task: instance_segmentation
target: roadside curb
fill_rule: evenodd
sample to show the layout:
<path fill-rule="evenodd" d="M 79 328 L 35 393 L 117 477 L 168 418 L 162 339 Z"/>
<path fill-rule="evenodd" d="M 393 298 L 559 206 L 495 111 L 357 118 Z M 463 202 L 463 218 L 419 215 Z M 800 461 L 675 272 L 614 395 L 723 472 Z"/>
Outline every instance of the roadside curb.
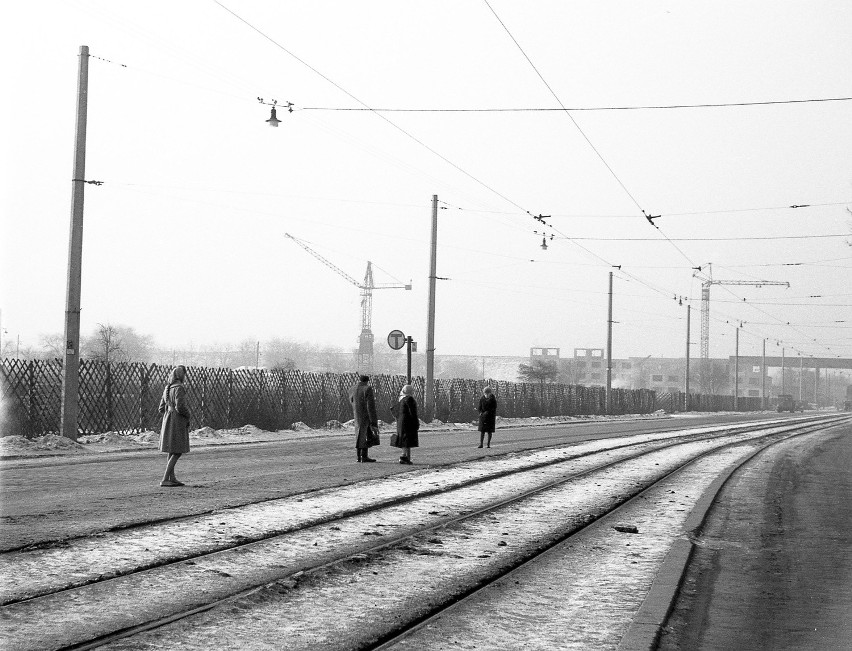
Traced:
<path fill-rule="evenodd" d="M 662 628 L 671 612 L 685 576 L 687 567 L 696 546 L 693 541 L 703 527 L 710 509 L 717 496 L 732 476 L 758 456 L 776 444 L 788 439 L 782 439 L 757 450 L 746 458 L 733 464 L 721 474 L 715 478 L 697 501 L 695 506 L 684 522 L 681 535 L 672 544 L 644 600 L 618 646 L 618 651 L 653 651 L 657 649 Z"/>
<path fill-rule="evenodd" d="M 759 450 L 743 461 L 733 464 L 712 482 L 697 501 L 695 507 L 686 519 L 683 526 L 683 533 L 674 541 L 661 566 L 649 591 L 618 646 L 618 651 L 652 651 L 657 648 L 662 627 L 669 615 L 679 590 L 694 547 L 690 536 L 702 527 L 712 504 L 724 485 L 736 472 L 763 450 Z"/>

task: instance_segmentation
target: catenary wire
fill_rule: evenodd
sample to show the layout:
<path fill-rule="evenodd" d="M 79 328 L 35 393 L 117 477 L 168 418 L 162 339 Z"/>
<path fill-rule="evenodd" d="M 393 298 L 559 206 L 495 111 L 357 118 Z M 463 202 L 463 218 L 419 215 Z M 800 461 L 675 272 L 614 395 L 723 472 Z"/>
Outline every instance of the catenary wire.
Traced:
<path fill-rule="evenodd" d="M 454 163 L 436 150 L 380 113 L 374 111 L 365 103 L 340 85 L 289 50 L 277 41 L 217 0 L 212 0 L 218 5 L 252 30 L 316 74 L 359 104 L 370 111 L 398 131 L 464 175 L 494 194 L 525 213 L 530 213 L 525 208 Z"/>
<path fill-rule="evenodd" d="M 759 106 L 793 104 L 835 102 L 851 101 L 852 97 L 832 97 L 828 98 L 817 98 L 740 102 L 699 103 L 695 104 L 655 105 L 580 107 L 565 107 L 561 108 L 545 107 L 512 107 L 490 108 L 373 108 L 369 109 L 357 107 L 326 107 L 314 106 L 298 107 L 297 110 L 316 111 L 364 112 L 368 111 L 410 113 L 469 113 L 560 112 L 564 111 L 581 112 L 657 110 L 711 108 Z"/>

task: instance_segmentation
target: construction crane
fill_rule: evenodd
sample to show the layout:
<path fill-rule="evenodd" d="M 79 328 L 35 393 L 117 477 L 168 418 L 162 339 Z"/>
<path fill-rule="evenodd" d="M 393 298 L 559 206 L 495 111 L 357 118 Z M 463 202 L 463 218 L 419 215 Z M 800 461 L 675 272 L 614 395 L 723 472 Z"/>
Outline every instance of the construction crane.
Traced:
<path fill-rule="evenodd" d="M 709 364 L 709 340 L 710 318 L 710 289 L 712 285 L 747 286 L 761 287 L 770 285 L 790 287 L 789 282 L 781 281 L 753 280 L 725 280 L 713 279 L 712 272 L 712 264 L 708 263 L 703 267 L 698 267 L 693 276 L 702 281 L 701 300 L 701 375 L 700 381 L 702 393 L 706 393 L 709 388 L 710 373 Z"/>
<path fill-rule="evenodd" d="M 358 341 L 358 367 L 361 372 L 372 373 L 373 369 L 373 346 L 374 336 L 371 329 L 372 321 L 372 311 L 373 291 L 377 289 L 399 289 L 412 290 L 412 284 L 394 283 L 382 283 L 378 284 L 374 283 L 371 261 L 367 261 L 367 266 L 363 282 L 359 282 L 327 259 L 315 251 L 303 241 L 285 232 L 285 236 L 293 241 L 325 265 L 352 284 L 359 288 L 361 299 L 361 330 Z"/>

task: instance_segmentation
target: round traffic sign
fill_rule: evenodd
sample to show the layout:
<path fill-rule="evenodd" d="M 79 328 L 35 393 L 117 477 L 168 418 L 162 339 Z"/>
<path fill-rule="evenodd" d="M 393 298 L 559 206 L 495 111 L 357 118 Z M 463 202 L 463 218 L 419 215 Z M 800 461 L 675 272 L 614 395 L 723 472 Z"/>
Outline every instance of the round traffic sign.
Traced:
<path fill-rule="evenodd" d="M 405 336 L 403 332 L 399 330 L 392 330 L 389 334 L 387 338 L 388 344 L 392 349 L 397 350 L 401 349 L 405 344 Z"/>

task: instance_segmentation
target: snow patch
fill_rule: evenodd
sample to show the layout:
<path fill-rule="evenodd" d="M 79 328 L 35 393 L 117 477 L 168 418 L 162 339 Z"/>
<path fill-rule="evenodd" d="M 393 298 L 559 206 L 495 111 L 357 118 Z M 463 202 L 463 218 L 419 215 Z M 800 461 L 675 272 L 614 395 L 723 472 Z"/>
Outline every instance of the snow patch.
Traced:
<path fill-rule="evenodd" d="M 190 437 L 195 438 L 217 438 L 220 436 L 217 431 L 207 425 L 197 430 L 190 432 Z"/>

